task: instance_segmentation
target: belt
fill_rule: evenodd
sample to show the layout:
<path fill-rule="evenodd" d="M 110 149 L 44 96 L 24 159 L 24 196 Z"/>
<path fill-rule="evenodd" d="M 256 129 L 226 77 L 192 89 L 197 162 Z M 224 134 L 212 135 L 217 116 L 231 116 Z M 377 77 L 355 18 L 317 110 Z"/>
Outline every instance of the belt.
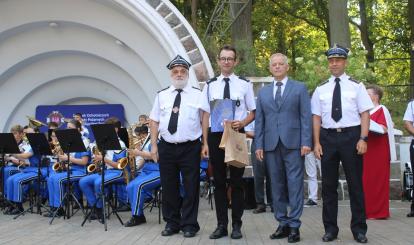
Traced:
<path fill-rule="evenodd" d="M 356 130 L 360 128 L 360 125 L 358 125 L 356 126 L 347 127 L 341 128 L 322 128 L 322 129 L 327 131 L 329 132 L 333 132 L 340 133 L 350 131 Z"/>
<path fill-rule="evenodd" d="M 166 144 L 169 145 L 176 145 L 174 146 L 182 145 L 193 144 L 198 142 L 202 142 L 200 140 L 200 138 L 195 139 L 197 140 L 183 142 L 179 142 L 173 143 L 165 141 L 161 136 L 161 141 Z"/>

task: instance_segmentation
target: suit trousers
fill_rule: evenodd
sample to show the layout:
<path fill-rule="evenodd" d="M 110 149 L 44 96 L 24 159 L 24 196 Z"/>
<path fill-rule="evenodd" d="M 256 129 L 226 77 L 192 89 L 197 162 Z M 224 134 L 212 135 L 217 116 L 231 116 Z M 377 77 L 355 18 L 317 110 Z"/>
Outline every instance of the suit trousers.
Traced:
<path fill-rule="evenodd" d="M 218 224 L 227 227 L 228 223 L 228 204 L 226 188 L 227 176 L 227 165 L 224 161 L 225 152 L 219 146 L 223 134 L 219 132 L 215 133 L 210 132 L 208 138 L 210 161 L 213 167 L 214 187 L 214 196 L 216 208 L 216 213 Z M 245 168 L 238 168 L 233 166 L 229 166 L 230 178 L 231 195 L 232 221 L 232 225 L 242 225 L 242 218 L 244 207 L 243 176 Z"/>
<path fill-rule="evenodd" d="M 162 192 L 162 209 L 163 217 L 166 222 L 166 227 L 176 230 L 189 231 L 197 232 L 200 228 L 197 219 L 198 215 L 199 197 L 200 172 L 201 150 L 201 142 L 198 140 L 177 144 L 171 143 L 161 140 L 158 145 L 159 159 L 159 164 Z M 181 198 L 180 191 L 180 171 L 182 176 L 182 182 L 185 194 Z"/>
<path fill-rule="evenodd" d="M 334 234 L 338 234 L 339 230 L 337 223 L 338 205 L 338 194 L 337 190 L 339 173 L 338 172 L 339 164 L 341 161 L 346 177 L 350 201 L 352 215 L 351 222 L 351 230 L 353 234 L 360 233 L 366 234 L 367 229 L 362 178 L 363 162 L 362 155 L 357 154 L 356 146 L 360 136 L 360 126 L 345 128 L 342 132 L 321 128 L 320 135 L 320 142 L 322 147 L 323 153 L 321 160 L 322 178 L 322 188 L 323 210 L 322 214 L 325 231 Z"/>
<path fill-rule="evenodd" d="M 303 192 L 304 164 L 304 159 L 300 154 L 300 149 L 287 149 L 280 140 L 274 151 L 265 151 L 265 159 L 271 180 L 271 187 L 273 198 L 273 205 L 275 218 L 281 226 L 287 226 L 293 228 L 299 228 L 301 224 L 300 218 L 302 214 L 304 201 Z"/>

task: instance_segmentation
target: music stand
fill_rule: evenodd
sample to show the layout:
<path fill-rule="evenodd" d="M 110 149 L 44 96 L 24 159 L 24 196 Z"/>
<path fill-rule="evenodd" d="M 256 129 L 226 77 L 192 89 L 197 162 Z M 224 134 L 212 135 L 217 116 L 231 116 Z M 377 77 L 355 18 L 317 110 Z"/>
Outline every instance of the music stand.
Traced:
<path fill-rule="evenodd" d="M 104 159 L 106 155 L 106 151 L 111 150 L 122 150 L 119 142 L 117 133 L 116 133 L 114 125 L 110 124 L 96 124 L 91 126 L 92 131 L 95 137 L 96 143 L 97 146 L 102 155 L 101 168 L 101 192 L 94 205 L 95 208 L 97 202 L 101 200 L 102 204 L 103 220 L 105 231 L 107 231 L 106 209 L 105 207 L 106 205 L 104 187 L 104 180 L 106 165 L 104 162 Z M 111 205 L 113 211 L 122 225 L 124 224 L 121 219 L 117 213 Z M 89 214 L 85 218 L 81 225 L 82 227 L 86 221 L 92 213 L 92 209 Z"/>
<path fill-rule="evenodd" d="M 56 136 L 63 152 L 67 155 L 68 159 L 67 175 L 66 180 L 67 189 L 65 194 L 60 205 L 54 213 L 50 223 L 51 225 L 60 208 L 62 208 L 64 203 L 66 208 L 66 218 L 69 219 L 70 217 L 70 198 L 74 198 L 73 199 L 79 206 L 83 213 L 85 213 L 83 208 L 79 201 L 72 192 L 70 180 L 71 165 L 70 160 L 70 153 L 77 152 L 85 152 L 86 150 L 85 146 L 82 140 L 80 132 L 76 129 L 67 129 L 63 130 L 59 130 L 55 131 Z"/>
<path fill-rule="evenodd" d="M 12 133 L 0 133 L 0 143 L 1 167 L 1 187 L 0 185 L 2 192 L 1 201 L 2 203 L 6 202 L 9 203 L 5 197 L 4 182 L 4 168 L 6 165 L 5 158 L 5 154 L 17 154 L 21 153 L 18 146 L 16 141 Z"/>
<path fill-rule="evenodd" d="M 42 206 L 44 209 L 49 210 L 47 207 L 42 204 L 41 205 L 40 183 L 42 176 L 41 171 L 42 163 L 42 157 L 46 155 L 52 155 L 49 144 L 47 140 L 45 135 L 41 133 L 27 133 L 26 135 L 28 139 L 30 145 L 33 151 L 34 156 L 35 155 L 40 155 L 40 157 L 37 172 L 37 189 L 36 202 L 31 204 L 30 207 L 13 218 L 15 219 L 22 215 L 23 215 L 31 210 L 32 210 L 35 205 L 37 206 L 37 214 L 42 214 L 41 210 Z"/>

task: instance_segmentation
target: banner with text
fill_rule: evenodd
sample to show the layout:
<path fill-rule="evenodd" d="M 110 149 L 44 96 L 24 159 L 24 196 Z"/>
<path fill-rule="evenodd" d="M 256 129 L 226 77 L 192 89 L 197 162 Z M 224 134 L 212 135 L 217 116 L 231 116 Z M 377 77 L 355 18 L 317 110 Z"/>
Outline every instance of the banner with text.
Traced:
<path fill-rule="evenodd" d="M 96 124 L 102 124 L 107 118 L 111 117 L 115 117 L 119 119 L 123 126 L 125 121 L 124 108 L 121 104 L 103 104 L 101 105 L 43 105 L 37 106 L 35 115 L 36 119 L 46 123 L 52 122 L 56 122 L 59 126 L 59 128 L 66 128 L 66 124 L 65 119 L 72 119 L 76 113 L 82 114 L 83 121 L 83 125 L 87 127 L 90 133 L 91 143 L 94 139 L 92 131 L 89 125 Z M 42 132 L 46 132 L 48 128 L 43 126 L 41 129 Z"/>

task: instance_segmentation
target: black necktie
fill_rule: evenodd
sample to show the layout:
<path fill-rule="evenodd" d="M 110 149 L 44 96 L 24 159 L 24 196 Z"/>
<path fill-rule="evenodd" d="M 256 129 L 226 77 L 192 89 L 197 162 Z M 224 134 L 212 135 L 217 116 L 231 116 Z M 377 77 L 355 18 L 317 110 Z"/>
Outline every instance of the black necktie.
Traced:
<path fill-rule="evenodd" d="M 335 122 L 338 122 L 342 117 L 341 99 L 341 95 L 340 78 L 335 78 L 335 86 L 333 94 L 331 116 Z"/>
<path fill-rule="evenodd" d="M 229 83 L 230 79 L 229 78 L 225 78 L 222 80 L 224 80 L 226 84 L 225 84 L 223 96 L 223 99 L 230 99 L 230 92 Z"/>
<path fill-rule="evenodd" d="M 169 134 L 174 134 L 177 130 L 178 119 L 180 106 L 181 100 L 181 95 L 180 95 L 183 90 L 181 89 L 176 89 L 177 93 L 178 92 L 175 98 L 172 111 L 171 114 L 168 126 L 168 131 L 171 133 Z"/>
<path fill-rule="evenodd" d="M 282 99 L 281 92 L 281 88 L 283 84 L 283 83 L 279 81 L 276 83 L 277 89 L 275 97 L 275 101 L 277 106 L 280 107 Z"/>

